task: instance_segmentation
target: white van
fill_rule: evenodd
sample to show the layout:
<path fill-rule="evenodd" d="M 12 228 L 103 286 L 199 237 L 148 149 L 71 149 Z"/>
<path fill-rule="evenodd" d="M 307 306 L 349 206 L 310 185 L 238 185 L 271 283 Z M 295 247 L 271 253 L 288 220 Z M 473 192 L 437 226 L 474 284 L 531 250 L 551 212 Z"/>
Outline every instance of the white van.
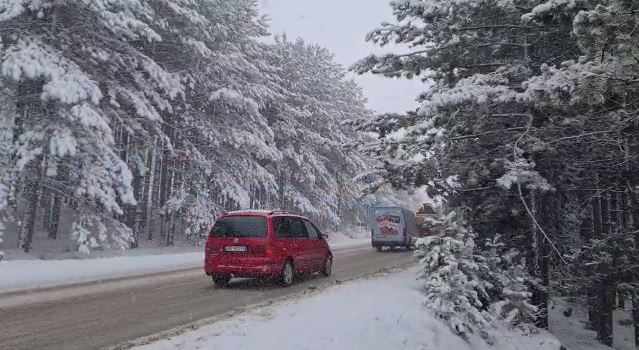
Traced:
<path fill-rule="evenodd" d="M 372 207 L 371 228 L 371 238 L 372 246 L 380 251 L 385 247 L 403 247 L 410 248 L 412 238 L 418 235 L 418 229 L 416 224 L 415 215 L 412 211 L 401 207 Z"/>

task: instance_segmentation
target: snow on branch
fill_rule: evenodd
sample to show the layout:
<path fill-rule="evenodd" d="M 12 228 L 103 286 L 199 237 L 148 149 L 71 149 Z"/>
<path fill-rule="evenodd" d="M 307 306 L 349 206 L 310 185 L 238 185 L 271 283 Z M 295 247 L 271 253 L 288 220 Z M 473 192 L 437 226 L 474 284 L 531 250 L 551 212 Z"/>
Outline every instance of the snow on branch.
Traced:
<path fill-rule="evenodd" d="M 45 82 L 41 96 L 43 100 L 57 100 L 66 104 L 75 104 L 86 100 L 97 105 L 102 98 L 100 87 L 86 75 L 82 71 L 78 66 L 65 58 L 54 49 L 35 39 L 20 39 L 17 44 L 9 47 L 3 57 L 1 70 L 3 75 L 15 81 L 19 81 L 26 78 L 32 80 L 43 79 Z"/>

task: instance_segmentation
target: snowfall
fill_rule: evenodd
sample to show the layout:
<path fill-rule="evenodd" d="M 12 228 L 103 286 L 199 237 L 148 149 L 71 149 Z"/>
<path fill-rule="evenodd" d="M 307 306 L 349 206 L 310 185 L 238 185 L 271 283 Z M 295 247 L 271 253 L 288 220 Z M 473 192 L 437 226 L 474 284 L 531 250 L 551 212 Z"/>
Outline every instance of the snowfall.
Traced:
<path fill-rule="evenodd" d="M 534 350 L 558 350 L 561 346 L 555 337 L 543 331 L 531 336 L 504 330 L 500 331 L 496 344 L 490 346 L 478 337 L 472 336 L 468 342 L 457 336 L 440 320 L 434 317 L 423 304 L 424 298 L 420 290 L 416 267 L 407 270 L 333 286 L 309 296 L 294 298 L 268 306 L 258 307 L 252 311 L 212 323 L 195 330 L 134 348 L 138 350 L 172 350 L 207 349 L 260 350 L 303 349 L 309 350 L 346 349 L 387 350 L 391 349 L 432 350 L 438 349 L 457 350 L 513 350 L 517 349 Z"/>

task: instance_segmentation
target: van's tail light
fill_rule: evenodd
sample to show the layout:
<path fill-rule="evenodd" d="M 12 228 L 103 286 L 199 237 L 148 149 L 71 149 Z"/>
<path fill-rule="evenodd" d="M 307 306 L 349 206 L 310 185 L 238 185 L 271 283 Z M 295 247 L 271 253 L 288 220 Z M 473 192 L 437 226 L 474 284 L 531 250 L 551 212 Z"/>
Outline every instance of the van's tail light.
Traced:
<path fill-rule="evenodd" d="M 254 246 L 252 249 L 253 253 L 258 254 L 264 255 L 268 257 L 272 257 L 273 255 L 273 248 L 269 246 L 264 245 L 260 245 L 258 246 Z"/>
<path fill-rule="evenodd" d="M 212 243 L 209 243 L 208 246 L 208 250 L 212 255 L 216 255 L 220 253 L 220 247 Z"/>

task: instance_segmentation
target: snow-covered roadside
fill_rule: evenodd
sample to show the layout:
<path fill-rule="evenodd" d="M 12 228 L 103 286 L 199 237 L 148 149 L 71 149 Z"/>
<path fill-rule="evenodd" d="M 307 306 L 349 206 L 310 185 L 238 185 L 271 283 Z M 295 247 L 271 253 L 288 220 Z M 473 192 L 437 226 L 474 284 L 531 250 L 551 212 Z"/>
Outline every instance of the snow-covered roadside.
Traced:
<path fill-rule="evenodd" d="M 596 332 L 592 330 L 586 329 L 587 311 L 581 306 L 577 304 L 570 304 L 566 299 L 560 298 L 552 298 L 549 307 L 549 328 L 560 340 L 567 350 L 613 350 L 613 349 L 600 343 L 596 339 Z"/>
<path fill-rule="evenodd" d="M 343 349 L 383 350 L 392 349 L 508 350 L 520 349 L 533 350 L 559 350 L 559 343 L 553 336 L 544 332 L 528 337 L 505 331 L 502 337 L 498 337 L 498 343 L 490 347 L 479 338 L 471 338 L 469 343 L 454 335 L 446 325 L 431 315 L 422 305 L 424 299 L 419 289 L 419 282 L 415 280 L 416 272 L 414 268 L 397 274 L 352 282 L 331 288 L 304 299 L 285 302 L 257 309 L 174 337 L 138 347 L 137 350 L 242 349 L 278 350 L 283 349 L 332 350 Z"/>
<path fill-rule="evenodd" d="M 93 259 L 39 260 L 10 260 L 0 261 L 0 291 L 22 288 L 28 288 L 66 285 L 71 284 L 98 280 L 131 276 L 138 276 L 200 267 L 204 258 L 203 248 L 194 248 L 198 251 L 184 253 L 162 254 L 155 254 L 151 251 L 146 255 L 119 256 Z M 333 250 L 342 250 L 365 246 L 371 243 L 368 239 L 345 239 L 334 242 L 329 242 Z"/>
<path fill-rule="evenodd" d="M 126 256 L 92 259 L 46 260 L 16 260 L 0 262 L 0 290 L 5 289 L 27 288 L 78 283 L 108 278 L 150 274 L 165 271 L 172 271 L 200 266 L 203 260 L 203 251 L 189 253 L 173 254 L 161 254 L 138 256 Z"/>

